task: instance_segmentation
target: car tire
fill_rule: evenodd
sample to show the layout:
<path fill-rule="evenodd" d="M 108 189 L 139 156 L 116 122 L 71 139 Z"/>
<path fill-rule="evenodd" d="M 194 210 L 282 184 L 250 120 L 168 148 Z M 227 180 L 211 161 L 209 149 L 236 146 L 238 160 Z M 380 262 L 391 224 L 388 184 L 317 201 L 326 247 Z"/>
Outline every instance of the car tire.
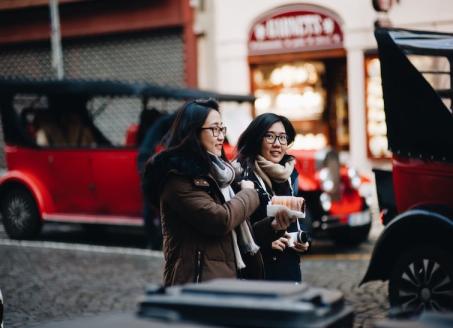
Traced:
<path fill-rule="evenodd" d="M 38 209 L 35 200 L 29 191 L 24 188 L 17 187 L 6 191 L 1 203 L 1 210 L 4 227 L 6 232 L 10 238 L 17 239 L 29 239 L 35 237 L 40 232 L 42 224 Z"/>
<path fill-rule="evenodd" d="M 439 311 L 453 311 L 453 267 L 451 259 L 441 247 L 434 245 L 424 245 L 413 248 L 406 251 L 398 258 L 390 276 L 388 288 L 390 305 L 404 311 L 418 313 L 424 310 Z"/>

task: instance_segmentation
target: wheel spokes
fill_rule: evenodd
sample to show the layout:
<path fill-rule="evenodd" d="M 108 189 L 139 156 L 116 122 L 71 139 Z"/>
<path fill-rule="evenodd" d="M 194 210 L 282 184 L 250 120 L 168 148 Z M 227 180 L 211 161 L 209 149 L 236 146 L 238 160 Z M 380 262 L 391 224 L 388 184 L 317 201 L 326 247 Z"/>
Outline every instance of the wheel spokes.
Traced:
<path fill-rule="evenodd" d="M 407 285 L 407 288 L 405 290 L 411 291 L 416 290 L 420 287 L 421 284 L 420 279 L 416 271 L 416 269 L 414 263 L 411 263 L 401 277 L 402 281 L 404 285 Z"/>
<path fill-rule="evenodd" d="M 412 295 L 413 296 L 406 300 L 401 302 L 401 307 L 403 310 L 412 309 L 416 307 L 417 309 L 422 304 L 419 299 L 417 294 L 408 294 L 405 296 L 406 298 L 410 295 Z"/>
<path fill-rule="evenodd" d="M 12 219 L 11 220 L 16 227 L 16 228 L 21 229 L 23 228 L 27 221 L 29 216 L 29 210 L 27 202 L 20 198 L 16 198 L 18 197 L 12 199 L 7 209 L 8 216 Z"/>
<path fill-rule="evenodd" d="M 401 307 L 405 310 L 413 310 L 417 312 L 425 310 L 445 311 L 451 309 L 453 302 L 453 286 L 452 281 L 448 273 L 436 260 L 429 258 L 422 258 L 408 264 L 405 270 L 400 277 L 400 286 L 398 292 Z"/>
<path fill-rule="evenodd" d="M 433 293 L 439 292 L 439 289 L 442 289 L 443 287 L 447 287 L 450 283 L 451 285 L 451 281 L 449 277 L 450 276 L 445 275 L 443 280 L 430 288 L 432 289 Z M 452 293 L 452 290 L 448 291 L 451 293 Z"/>
<path fill-rule="evenodd" d="M 432 299 L 429 302 L 430 306 L 431 305 L 430 309 L 431 309 L 442 312 L 449 311 L 448 307 L 443 306 L 444 305 L 439 304 L 438 300 Z M 447 305 L 452 303 L 447 303 L 446 303 L 447 306 L 449 306 Z"/>

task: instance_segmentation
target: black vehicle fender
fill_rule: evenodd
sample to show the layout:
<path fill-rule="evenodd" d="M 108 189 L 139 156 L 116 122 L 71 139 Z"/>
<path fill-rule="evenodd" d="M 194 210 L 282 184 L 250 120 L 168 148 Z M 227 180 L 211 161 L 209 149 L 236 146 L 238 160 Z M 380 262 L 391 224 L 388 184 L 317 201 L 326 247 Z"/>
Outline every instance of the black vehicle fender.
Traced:
<path fill-rule="evenodd" d="M 449 252 L 453 249 L 453 217 L 441 209 L 436 210 L 430 209 L 414 209 L 401 213 L 388 224 L 379 237 L 375 245 L 366 274 L 360 283 L 360 285 L 366 282 L 374 280 L 388 280 L 390 276 L 392 269 L 399 255 L 407 249 L 414 245 L 427 244 L 433 243 L 438 245 Z"/>

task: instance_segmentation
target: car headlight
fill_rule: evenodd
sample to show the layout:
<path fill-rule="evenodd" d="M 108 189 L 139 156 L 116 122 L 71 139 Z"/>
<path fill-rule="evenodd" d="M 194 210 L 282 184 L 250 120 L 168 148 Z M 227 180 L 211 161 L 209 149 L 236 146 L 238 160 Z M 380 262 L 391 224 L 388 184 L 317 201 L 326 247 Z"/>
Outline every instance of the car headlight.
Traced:
<path fill-rule="evenodd" d="M 319 173 L 319 177 L 321 181 L 324 181 L 330 178 L 330 172 L 328 168 L 322 168 Z"/>
<path fill-rule="evenodd" d="M 320 199 L 321 205 L 324 211 L 326 211 L 326 212 L 330 210 L 332 206 L 331 198 L 329 194 L 325 193 L 323 193 L 320 195 Z"/>
<path fill-rule="evenodd" d="M 332 180 L 326 180 L 322 182 L 322 189 L 327 192 L 331 192 L 333 190 L 334 186 L 334 184 Z"/>
<path fill-rule="evenodd" d="M 359 188 L 361 184 L 361 179 L 356 169 L 352 168 L 349 168 L 348 171 L 348 175 L 350 182 L 351 186 L 355 189 L 359 189 Z"/>
<path fill-rule="evenodd" d="M 330 170 L 327 168 L 322 168 L 319 173 L 319 177 L 321 182 L 321 186 L 322 190 L 326 192 L 330 192 L 333 191 L 334 187 L 334 182 L 332 178 Z"/>

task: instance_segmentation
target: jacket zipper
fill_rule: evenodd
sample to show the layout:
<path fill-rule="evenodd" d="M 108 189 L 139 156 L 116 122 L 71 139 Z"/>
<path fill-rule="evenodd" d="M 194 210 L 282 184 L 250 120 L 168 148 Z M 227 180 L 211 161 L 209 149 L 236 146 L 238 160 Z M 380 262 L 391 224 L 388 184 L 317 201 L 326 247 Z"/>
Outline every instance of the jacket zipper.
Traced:
<path fill-rule="evenodd" d="M 196 268 L 195 284 L 201 282 L 202 258 L 202 253 L 201 251 L 197 251 Z"/>

